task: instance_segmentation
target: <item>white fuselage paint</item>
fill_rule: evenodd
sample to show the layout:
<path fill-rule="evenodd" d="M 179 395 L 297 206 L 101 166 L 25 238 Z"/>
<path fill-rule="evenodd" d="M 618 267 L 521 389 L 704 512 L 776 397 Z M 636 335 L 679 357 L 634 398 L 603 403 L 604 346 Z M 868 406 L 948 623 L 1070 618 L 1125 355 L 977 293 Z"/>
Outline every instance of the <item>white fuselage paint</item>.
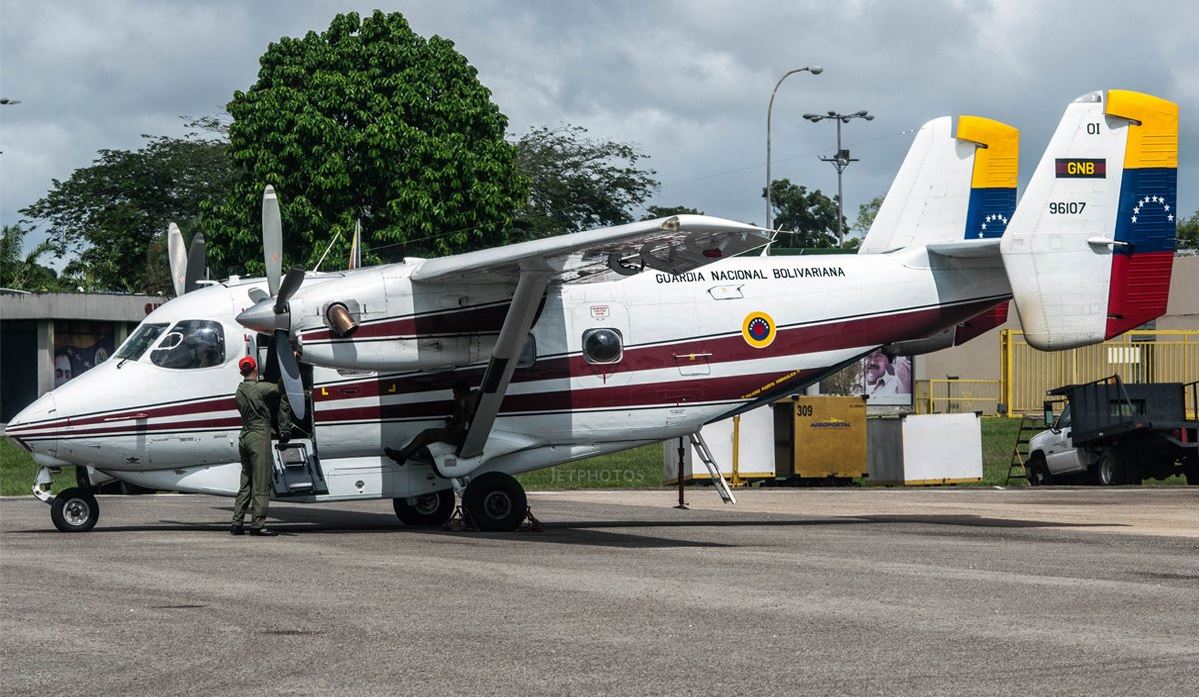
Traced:
<path fill-rule="evenodd" d="M 965 320 L 1010 295 L 1008 283 L 999 259 L 944 259 L 918 247 L 889 254 L 750 257 L 732 258 L 674 278 L 650 271 L 616 281 L 551 285 L 533 330 L 538 361 L 516 373 L 493 431 L 522 439 L 526 447 L 490 461 L 481 469 L 518 473 L 675 437 L 820 374 L 883 344 L 921 338 Z M 9 423 L 8 434 L 29 448 L 40 463 L 88 465 L 130 482 L 161 488 L 229 494 L 237 491 L 239 418 L 232 397 L 240 379 L 236 364 L 254 340 L 235 315 L 253 304 L 248 292 L 266 286 L 261 278 L 206 287 L 165 303 L 145 320 L 169 324 L 186 319 L 219 320 L 225 332 L 225 362 L 211 368 L 172 370 L 152 364 L 147 350 L 138 360 L 111 359 L 39 399 Z M 498 325 L 483 333 L 455 328 L 449 341 L 423 345 L 439 358 L 412 351 L 418 370 L 394 368 L 367 372 L 313 366 L 315 442 L 330 494 L 297 499 L 306 501 L 409 496 L 449 487 L 426 466 L 397 467 L 380 455 L 384 446 L 401 446 L 423 428 L 440 425 L 448 409 L 450 381 L 481 376 Z M 309 275 L 291 308 L 302 337 L 320 320 L 323 289 L 358 287 L 363 338 L 348 342 L 305 342 L 304 361 L 318 363 L 360 341 L 378 361 L 402 353 L 402 342 L 436 338 L 438 332 L 365 341 L 368 328 L 416 311 L 494 305 L 507 299 L 495 285 L 463 292 L 417 288 L 407 279 L 413 265 L 394 265 L 338 274 Z M 624 338 L 624 360 L 612 366 L 589 365 L 580 358 L 584 331 L 602 327 L 618 329 Z M 771 344 L 755 348 L 745 326 L 753 313 L 765 313 L 774 324 Z"/>

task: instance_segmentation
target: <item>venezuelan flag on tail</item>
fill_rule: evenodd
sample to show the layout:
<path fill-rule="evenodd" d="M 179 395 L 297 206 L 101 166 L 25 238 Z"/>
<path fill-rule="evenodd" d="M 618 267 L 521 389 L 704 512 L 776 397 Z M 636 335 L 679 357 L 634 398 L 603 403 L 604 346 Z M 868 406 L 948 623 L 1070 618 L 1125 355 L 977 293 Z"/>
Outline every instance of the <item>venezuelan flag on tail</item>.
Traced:
<path fill-rule="evenodd" d="M 1000 243 L 1001 254 L 1028 343 L 1043 350 L 1070 348 L 1100 342 L 1162 315 L 1166 309 L 1175 242 L 1178 105 L 1154 96 L 1121 90 L 1085 94 L 1069 105 Z"/>
<path fill-rule="evenodd" d="M 906 246 L 973 239 L 995 238 L 1002 235 L 1015 209 L 1018 168 L 1019 132 L 1015 128 L 997 121 L 977 116 L 963 115 L 956 118 L 947 116 L 931 120 L 920 128 L 858 252 L 863 254 L 880 253 Z"/>
<path fill-rule="evenodd" d="M 1176 239 L 1176 208 L 1178 125 L 1178 108 L 1176 104 L 1148 95 L 1122 90 L 1108 90 L 1106 114 L 1131 120 L 1121 176 L 1119 207 L 1116 220 L 1107 316 L 1106 337 L 1111 338 L 1164 314 L 1167 304 Z"/>

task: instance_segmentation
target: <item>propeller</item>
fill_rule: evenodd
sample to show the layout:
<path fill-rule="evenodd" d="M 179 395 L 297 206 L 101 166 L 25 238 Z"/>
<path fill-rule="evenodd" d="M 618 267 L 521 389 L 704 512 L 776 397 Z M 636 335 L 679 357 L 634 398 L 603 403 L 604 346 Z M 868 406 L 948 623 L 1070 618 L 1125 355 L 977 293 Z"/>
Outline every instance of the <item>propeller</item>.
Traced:
<path fill-rule="evenodd" d="M 193 237 L 187 255 L 186 273 L 184 287 L 184 292 L 191 292 L 199 287 L 199 281 L 204 277 L 206 268 L 206 246 L 203 234 L 197 231 Z"/>
<path fill-rule="evenodd" d="M 277 197 L 273 186 L 267 185 L 264 191 L 262 210 L 262 219 L 264 250 L 264 254 L 269 294 L 273 296 L 279 293 L 282 258 L 282 241 L 281 216 Z"/>
<path fill-rule="evenodd" d="M 181 232 L 175 223 L 170 222 L 168 232 L 168 257 L 174 292 L 176 297 L 182 296 L 185 292 L 186 282 L 187 253 Z"/>
<path fill-rule="evenodd" d="M 273 376 L 276 367 L 293 413 L 298 420 L 303 420 L 306 412 L 304 393 L 299 364 L 292 349 L 289 336 L 292 327 L 289 300 L 300 287 L 306 273 L 302 266 L 294 265 L 281 279 L 282 243 L 281 218 L 277 195 L 273 187 L 268 185 L 264 192 L 262 210 L 264 253 L 269 296 L 260 292 L 252 294 L 255 304 L 238 315 L 237 321 L 244 326 L 258 332 L 273 335 L 268 354 L 267 376 Z"/>

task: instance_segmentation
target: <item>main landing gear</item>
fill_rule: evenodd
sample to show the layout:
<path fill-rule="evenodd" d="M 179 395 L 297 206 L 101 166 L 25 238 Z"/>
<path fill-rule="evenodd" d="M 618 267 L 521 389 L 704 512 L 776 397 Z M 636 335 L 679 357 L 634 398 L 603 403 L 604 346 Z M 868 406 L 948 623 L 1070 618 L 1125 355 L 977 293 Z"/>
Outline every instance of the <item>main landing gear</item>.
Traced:
<path fill-rule="evenodd" d="M 533 530 L 540 526 L 529 513 L 527 497 L 520 483 L 510 475 L 498 472 L 489 472 L 474 478 L 462 489 L 460 480 L 453 480 L 461 495 L 461 507 L 455 507 L 455 489 L 450 489 L 409 498 L 397 498 L 392 501 L 397 516 L 405 525 L 413 527 L 444 527 L 457 530 L 468 529 L 489 532 L 502 532 L 515 531 L 528 519 Z"/>
<path fill-rule="evenodd" d="M 100 510 L 99 503 L 93 493 L 87 467 L 76 467 L 76 478 L 78 486 L 66 489 L 56 496 L 49 496 L 49 486 L 51 481 L 52 471 L 46 468 L 39 471 L 36 483 L 33 488 L 34 496 L 51 505 L 51 519 L 56 528 L 62 532 L 85 532 L 91 530 L 98 521 Z"/>

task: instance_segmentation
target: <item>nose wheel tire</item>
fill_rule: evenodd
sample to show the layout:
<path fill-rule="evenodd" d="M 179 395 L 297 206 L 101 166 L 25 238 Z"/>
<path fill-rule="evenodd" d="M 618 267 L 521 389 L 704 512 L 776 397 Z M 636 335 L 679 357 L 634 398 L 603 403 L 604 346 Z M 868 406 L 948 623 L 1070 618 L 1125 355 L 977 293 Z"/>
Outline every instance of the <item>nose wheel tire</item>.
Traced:
<path fill-rule="evenodd" d="M 467 486 L 463 495 L 463 505 L 470 514 L 476 526 L 482 531 L 513 531 L 521 524 L 527 509 L 527 497 L 519 482 L 509 475 L 497 472 L 490 472 L 473 479 Z"/>
<path fill-rule="evenodd" d="M 51 510 L 51 518 L 56 528 L 62 532 L 85 532 L 91 530 L 97 523 L 100 511 L 97 499 L 92 495 L 84 492 L 79 488 L 68 488 L 55 497 Z"/>
<path fill-rule="evenodd" d="M 410 504 L 405 498 L 399 498 L 393 499 L 393 506 L 396 514 L 400 521 L 411 527 L 439 527 L 445 525 L 452 516 L 455 506 L 455 498 L 453 489 L 445 490 L 416 497 L 415 502 Z"/>

